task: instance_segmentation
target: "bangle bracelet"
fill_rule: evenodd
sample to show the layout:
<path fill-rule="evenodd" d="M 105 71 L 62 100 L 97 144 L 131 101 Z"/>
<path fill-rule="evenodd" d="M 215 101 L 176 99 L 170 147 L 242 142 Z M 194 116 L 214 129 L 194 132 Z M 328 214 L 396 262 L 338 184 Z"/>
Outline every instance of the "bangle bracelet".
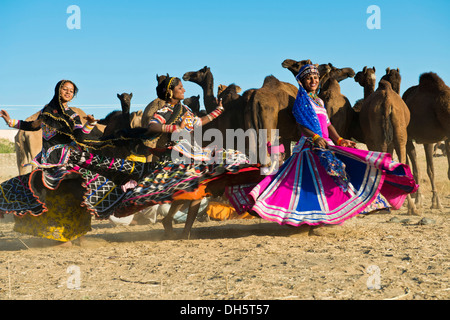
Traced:
<path fill-rule="evenodd" d="M 313 142 L 315 142 L 320 136 L 317 134 L 315 134 L 312 138 Z"/>
<path fill-rule="evenodd" d="M 341 136 L 337 141 L 338 146 L 340 146 L 343 139 Z"/>

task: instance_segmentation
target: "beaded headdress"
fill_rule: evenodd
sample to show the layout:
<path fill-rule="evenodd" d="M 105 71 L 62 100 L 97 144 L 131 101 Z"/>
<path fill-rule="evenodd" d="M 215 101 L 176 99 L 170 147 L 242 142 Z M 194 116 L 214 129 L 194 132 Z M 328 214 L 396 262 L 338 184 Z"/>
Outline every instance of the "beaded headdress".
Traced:
<path fill-rule="evenodd" d="M 315 65 L 309 64 L 305 65 L 300 69 L 300 70 L 296 78 L 301 81 L 302 80 L 307 76 L 311 74 L 315 74 L 319 75 L 319 73 L 318 69 Z"/>

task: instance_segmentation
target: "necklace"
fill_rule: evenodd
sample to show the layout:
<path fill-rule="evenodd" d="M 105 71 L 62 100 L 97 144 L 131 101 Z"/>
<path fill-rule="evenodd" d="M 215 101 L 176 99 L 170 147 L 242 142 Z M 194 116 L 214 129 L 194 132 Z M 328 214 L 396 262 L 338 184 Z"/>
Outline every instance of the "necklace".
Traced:
<path fill-rule="evenodd" d="M 322 106 L 321 101 L 317 94 L 312 92 L 309 92 L 308 95 L 316 104 L 321 106 L 321 104 Z"/>

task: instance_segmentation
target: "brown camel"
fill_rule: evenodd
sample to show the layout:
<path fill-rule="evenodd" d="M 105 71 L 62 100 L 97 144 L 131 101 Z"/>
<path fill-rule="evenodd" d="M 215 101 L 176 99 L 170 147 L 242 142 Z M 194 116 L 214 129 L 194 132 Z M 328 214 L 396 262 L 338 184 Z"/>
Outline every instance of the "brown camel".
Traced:
<path fill-rule="evenodd" d="M 427 171 L 431 184 L 433 196 L 431 208 L 441 209 L 442 207 L 439 200 L 438 191 L 435 185 L 434 178 L 433 151 L 433 144 L 443 140 L 445 140 L 446 151 L 449 164 L 448 177 L 450 180 L 450 144 L 449 140 L 450 134 L 450 89 L 436 73 L 429 72 L 421 75 L 419 79 L 419 84 L 411 87 L 403 93 L 403 99 L 411 112 L 411 120 L 408 127 L 408 140 L 407 149 L 409 158 L 412 166 L 416 181 L 420 181 L 420 173 L 417 161 L 413 140 L 418 144 L 423 144 L 426 156 L 427 167 Z M 419 187 L 418 196 L 416 200 L 420 206 L 422 203 L 422 195 Z"/>
<path fill-rule="evenodd" d="M 186 72 L 182 78 L 185 81 L 189 81 L 198 84 L 203 90 L 203 100 L 205 108 L 208 113 L 212 112 L 217 106 L 216 98 L 214 95 L 214 79 L 209 67 L 205 66 L 205 67 L 197 71 Z"/>
<path fill-rule="evenodd" d="M 29 131 L 19 130 L 15 136 L 15 144 L 16 158 L 19 174 L 19 175 L 23 175 L 27 173 L 31 172 L 32 168 L 31 166 L 24 167 L 24 165 L 29 164 L 32 160 L 42 149 L 42 130 L 34 131 Z M 39 111 L 24 120 L 28 121 L 32 121 L 36 119 L 41 111 Z"/>
<path fill-rule="evenodd" d="M 290 156 L 291 141 L 298 141 L 301 135 L 292 112 L 292 108 L 298 91 L 297 87 L 289 83 L 280 81 L 275 76 L 266 76 L 262 87 L 253 91 L 244 109 L 245 129 L 251 128 L 255 129 L 259 137 L 259 130 L 263 129 L 267 130 L 266 141 L 273 143 L 276 138 L 280 137 L 280 142 L 284 145 L 286 152 L 286 157 Z M 268 164 L 269 159 L 266 153 L 261 159 L 262 154 L 254 153 L 256 146 L 252 146 L 251 151 L 253 155 L 258 154 L 259 163 Z M 278 135 L 275 134 L 275 129 L 278 129 Z M 259 145 L 259 148 L 267 147 Z M 258 144 L 262 143 L 258 140 Z"/>
<path fill-rule="evenodd" d="M 309 64 L 312 64 L 311 60 L 309 59 L 297 61 L 292 59 L 286 59 L 281 63 L 282 67 L 287 69 L 290 71 L 291 71 L 295 78 L 297 76 L 302 66 Z"/>
<path fill-rule="evenodd" d="M 355 73 L 352 68 L 345 68 L 339 69 L 329 64 L 331 70 L 322 76 L 322 84 L 318 96 L 324 101 L 324 105 L 326 109 L 331 123 L 332 123 L 339 135 L 347 139 L 351 138 L 350 131 L 350 127 L 354 113 L 351 105 L 349 101 L 341 92 L 339 82 L 345 79 L 350 78 L 355 76 Z"/>
<path fill-rule="evenodd" d="M 240 129 L 244 130 L 244 122 L 243 118 L 244 108 L 244 99 L 239 93 L 243 90 L 235 84 L 231 84 L 227 86 L 221 85 L 220 84 L 217 98 L 222 99 L 222 103 L 224 108 L 224 112 L 217 120 L 217 128 L 225 135 L 227 129 L 231 129 L 235 130 Z"/>
<path fill-rule="evenodd" d="M 359 83 L 363 87 L 364 93 L 363 98 L 356 101 L 352 109 L 353 111 L 352 121 L 350 126 L 349 133 L 350 136 L 360 142 L 365 143 L 364 135 L 363 135 L 360 123 L 359 117 L 359 113 L 363 104 L 364 100 L 368 98 L 375 90 L 376 82 L 376 71 L 375 67 L 371 68 L 367 68 L 367 66 L 365 66 L 362 71 L 357 72 L 354 78 L 355 82 Z"/>
<path fill-rule="evenodd" d="M 362 71 L 359 71 L 354 77 L 355 82 L 359 83 L 362 87 L 363 87 L 364 91 L 363 99 L 356 101 L 354 106 L 353 109 L 358 112 L 360 111 L 363 101 L 367 98 L 375 91 L 376 81 L 376 73 L 375 75 L 376 70 L 375 67 L 371 68 L 367 68 L 367 66 L 365 66 Z"/>
<path fill-rule="evenodd" d="M 195 115 L 199 115 L 200 113 L 200 95 L 196 95 L 198 96 L 192 96 L 187 98 L 183 100 L 183 104 L 187 105 Z"/>
<path fill-rule="evenodd" d="M 245 103 L 247 101 L 251 91 L 244 93 L 241 97 L 239 94 L 240 88 L 234 84 L 230 84 L 223 92 L 219 91 L 222 97 L 222 104 L 224 108 L 223 114 L 213 121 L 209 123 L 202 128 L 203 132 L 205 132 L 209 129 L 219 129 L 223 138 L 222 141 L 212 140 L 213 144 L 219 145 L 221 143 L 224 148 L 228 146 L 232 148 L 236 148 L 235 138 L 231 136 L 229 141 L 227 143 L 227 129 L 235 130 L 240 129 L 245 130 L 242 116 Z M 183 76 L 183 80 L 193 82 L 201 86 L 203 90 L 203 98 L 206 111 L 208 113 L 212 112 L 218 105 L 217 100 L 213 92 L 214 82 L 214 78 L 209 67 L 205 66 L 205 67 L 197 71 L 186 72 Z M 207 137 L 205 137 L 204 146 L 211 144 Z M 225 87 L 220 87 L 219 90 L 220 90 Z"/>
<path fill-rule="evenodd" d="M 400 96 L 391 87 L 399 88 L 401 78 L 398 77 L 389 79 L 395 83 L 393 85 L 385 79 L 380 80 L 377 90 L 371 94 L 363 101 L 359 115 L 360 124 L 365 142 L 369 150 L 381 152 L 388 152 L 392 155 L 395 148 L 400 163 L 406 163 L 407 159 L 406 153 L 407 133 L 407 129 L 410 119 L 410 113 L 408 108 Z M 408 214 L 419 214 L 410 195 L 407 196 L 408 210 Z"/>

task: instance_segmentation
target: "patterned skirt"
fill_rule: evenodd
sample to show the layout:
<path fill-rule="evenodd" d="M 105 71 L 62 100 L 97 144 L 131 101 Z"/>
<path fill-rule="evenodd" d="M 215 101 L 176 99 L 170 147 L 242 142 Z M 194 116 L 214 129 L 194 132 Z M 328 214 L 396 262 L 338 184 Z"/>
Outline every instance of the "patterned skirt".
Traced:
<path fill-rule="evenodd" d="M 64 167 L 36 169 L 29 174 L 13 178 L 0 184 L 0 216 L 6 213 L 14 213 L 23 227 L 17 227 L 17 231 L 64 241 L 75 238 L 90 230 L 90 218 L 106 219 L 113 215 L 117 217 L 128 216 L 152 205 L 170 203 L 176 200 L 191 200 L 200 199 L 206 196 L 223 192 L 226 186 L 240 183 L 259 175 L 259 168 L 248 164 L 248 159 L 240 152 L 227 151 L 227 162 L 194 161 L 186 163 L 169 158 L 153 163 L 114 158 L 77 150 L 72 150 Z M 70 184 L 70 190 L 65 191 L 74 195 L 78 202 L 64 198 L 60 193 L 60 185 Z M 69 230 L 68 225 L 74 226 L 73 231 L 68 231 L 66 236 L 57 236 L 64 230 Z M 79 221 L 83 221 L 82 226 L 77 228 Z M 58 194 L 58 199 L 48 198 Z"/>
<path fill-rule="evenodd" d="M 121 159 L 115 159 L 84 152 L 73 152 L 69 158 L 69 163 L 72 163 L 72 170 L 82 175 L 84 181 L 83 185 L 86 189 L 84 200 L 84 205 L 98 217 L 104 219 L 110 216 L 123 217 L 132 214 L 152 205 L 168 203 L 178 200 L 191 200 L 200 199 L 211 194 L 223 192 L 227 185 L 242 184 L 245 180 L 259 175 L 259 168 L 249 165 L 245 157 L 240 157 L 229 163 L 219 164 L 207 164 L 199 162 L 185 163 L 167 159 L 152 163 L 144 163 Z"/>
<path fill-rule="evenodd" d="M 53 175 L 46 170 L 37 169 L 28 174 L 16 177 L 4 182 L 0 186 L 1 193 L 0 202 L 0 215 L 7 213 L 13 213 L 15 216 L 15 223 L 14 230 L 18 232 L 64 242 L 73 240 L 85 234 L 91 230 L 91 215 L 85 208 L 80 205 L 82 200 L 82 193 L 81 180 L 68 178 L 69 173 L 63 174 L 59 172 Z M 54 188 L 49 188 L 48 181 L 55 182 Z M 57 176 L 61 178 L 56 184 L 55 178 Z"/>
<path fill-rule="evenodd" d="M 336 170 L 325 167 L 320 155 L 311 148 L 310 139 L 302 138 L 294 148 L 292 156 L 286 160 L 277 173 L 266 177 L 249 192 L 243 188 L 235 187 L 240 193 L 234 194 L 231 187 L 228 192 L 235 195 L 229 199 L 238 211 L 251 210 L 261 217 L 270 221 L 297 226 L 304 224 L 314 225 L 323 224 L 339 224 L 357 214 L 386 207 L 394 209 L 399 209 L 409 193 L 415 192 L 418 186 L 414 181 L 410 168 L 406 165 L 392 161 L 390 154 L 333 146 L 328 147 L 332 154 L 346 172 L 340 173 Z"/>

